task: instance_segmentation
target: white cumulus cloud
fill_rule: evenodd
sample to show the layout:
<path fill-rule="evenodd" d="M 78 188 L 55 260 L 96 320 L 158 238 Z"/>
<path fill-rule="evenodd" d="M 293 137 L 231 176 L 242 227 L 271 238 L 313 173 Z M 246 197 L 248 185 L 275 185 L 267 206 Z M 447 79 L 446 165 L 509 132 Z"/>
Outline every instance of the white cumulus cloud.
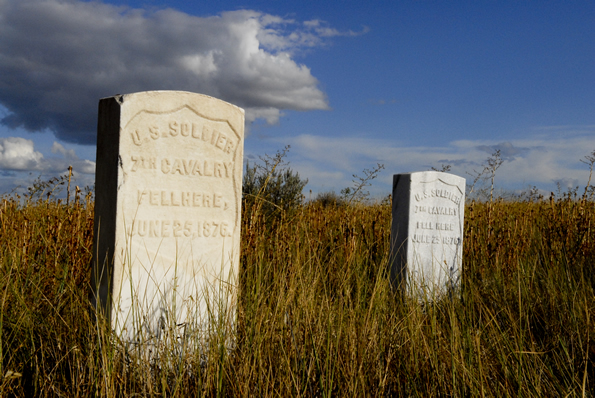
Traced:
<path fill-rule="evenodd" d="M 99 98 L 126 93 L 150 90 L 182 90 L 202 93 L 222 99 L 244 108 L 252 119 L 262 117 L 270 123 L 276 123 L 284 110 L 303 110 L 328 109 L 327 97 L 318 87 L 318 81 L 307 66 L 296 62 L 293 56 L 298 52 L 324 44 L 328 37 L 360 34 L 365 32 L 339 32 L 320 21 L 304 23 L 250 10 L 239 10 L 208 17 L 198 17 L 170 9 L 147 11 L 114 6 L 97 1 L 65 0 L 2 0 L 0 4 L 0 104 L 10 112 L 2 118 L 2 124 L 12 128 L 23 127 L 31 131 L 51 129 L 59 140 L 88 144 L 95 144 L 97 105 Z"/>
<path fill-rule="evenodd" d="M 39 170 L 43 156 L 41 153 L 34 150 L 34 144 L 32 140 L 30 140 L 18 137 L 9 137 L 7 138 L 0 138 L 0 169 L 11 170 Z"/>
<path fill-rule="evenodd" d="M 19 137 L 9 137 L 5 138 L 0 138 L 0 170 L 11 171 L 38 171 L 44 173 L 62 173 L 66 171 L 70 165 L 73 167 L 74 172 L 84 174 L 94 174 L 95 170 L 95 163 L 89 160 L 80 159 L 72 149 L 67 149 L 62 145 L 54 141 L 51 152 L 58 156 L 46 157 L 40 152 L 35 150 L 34 144 L 32 140 Z"/>
<path fill-rule="evenodd" d="M 50 170 L 60 171 L 68 168 L 68 166 L 72 166 L 74 171 L 84 174 L 95 174 L 95 162 L 88 160 L 79 158 L 73 149 L 67 150 L 64 146 L 57 142 L 54 142 L 51 149 L 52 153 L 62 155 L 61 157 L 54 157 L 46 159 L 46 161 Z"/>

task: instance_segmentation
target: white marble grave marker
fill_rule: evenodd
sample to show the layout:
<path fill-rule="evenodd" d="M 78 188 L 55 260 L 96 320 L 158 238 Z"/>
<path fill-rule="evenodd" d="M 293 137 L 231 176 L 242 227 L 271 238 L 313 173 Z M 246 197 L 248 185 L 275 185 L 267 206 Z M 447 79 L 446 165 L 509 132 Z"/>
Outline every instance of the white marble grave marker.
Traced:
<path fill-rule="evenodd" d="M 462 254 L 465 194 L 465 179 L 451 174 L 432 171 L 393 175 L 391 243 L 391 281 L 395 287 L 399 286 L 407 291 L 412 297 L 435 299 L 459 287 L 462 264 Z"/>
<path fill-rule="evenodd" d="M 95 239 L 91 299 L 96 308 L 106 314 L 114 330 L 124 341 L 135 342 L 159 337 L 165 332 L 175 329 L 180 333 L 188 333 L 188 327 L 203 331 L 223 317 L 233 324 L 239 260 L 241 196 L 244 126 L 244 111 L 236 106 L 201 94 L 173 91 L 153 91 L 114 96 L 100 100 L 99 109 L 96 168 Z"/>

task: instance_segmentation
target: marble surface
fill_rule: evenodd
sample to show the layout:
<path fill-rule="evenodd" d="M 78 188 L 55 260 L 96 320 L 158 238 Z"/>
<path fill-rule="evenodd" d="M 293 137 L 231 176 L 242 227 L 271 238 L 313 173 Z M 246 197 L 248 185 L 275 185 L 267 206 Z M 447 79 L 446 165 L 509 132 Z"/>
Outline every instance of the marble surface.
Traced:
<path fill-rule="evenodd" d="M 393 284 L 407 290 L 410 295 L 433 299 L 457 289 L 460 283 L 464 223 L 465 179 L 451 174 L 432 171 L 393 175 L 391 243 L 391 280 Z"/>
<path fill-rule="evenodd" d="M 175 91 L 155 91 L 120 95 L 100 100 L 99 110 L 96 185 L 95 237 L 92 302 L 107 314 L 112 326 L 124 341 L 138 341 L 162 337 L 163 332 L 175 330 L 186 334 L 191 327 L 206 330 L 221 316 L 233 323 L 235 299 L 238 282 L 244 127 L 244 111 L 236 106 L 205 95 Z"/>

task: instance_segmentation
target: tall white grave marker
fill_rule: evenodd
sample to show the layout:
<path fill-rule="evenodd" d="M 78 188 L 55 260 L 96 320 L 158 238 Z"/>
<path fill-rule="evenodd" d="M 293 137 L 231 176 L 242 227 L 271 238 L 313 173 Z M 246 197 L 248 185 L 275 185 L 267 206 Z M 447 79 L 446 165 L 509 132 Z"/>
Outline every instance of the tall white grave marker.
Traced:
<path fill-rule="evenodd" d="M 112 327 L 125 342 L 140 342 L 160 337 L 164 332 L 174 329 L 179 333 L 188 333 L 189 328 L 203 332 L 222 319 L 233 324 L 239 260 L 241 195 L 244 128 L 244 110 L 212 97 L 188 92 L 156 91 L 120 95 L 100 100 L 97 142 L 95 224 L 95 245 L 93 254 L 92 303 L 107 315 Z"/>
<path fill-rule="evenodd" d="M 448 293 L 459 286 L 461 276 L 465 194 L 465 179 L 451 174 L 432 171 L 393 175 L 391 243 L 391 278 L 393 286 L 405 289 L 412 297 L 434 299 Z"/>

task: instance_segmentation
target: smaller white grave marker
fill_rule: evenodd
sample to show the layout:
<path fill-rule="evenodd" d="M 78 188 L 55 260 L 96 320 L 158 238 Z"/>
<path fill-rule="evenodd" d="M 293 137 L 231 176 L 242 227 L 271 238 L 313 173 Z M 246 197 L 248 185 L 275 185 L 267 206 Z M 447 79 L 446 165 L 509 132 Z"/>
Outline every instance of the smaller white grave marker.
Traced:
<path fill-rule="evenodd" d="M 432 171 L 393 175 L 391 243 L 391 281 L 394 287 L 399 287 L 406 290 L 413 297 L 433 299 L 449 293 L 459 287 L 462 265 L 462 254 L 465 194 L 465 179 L 451 174 Z"/>

